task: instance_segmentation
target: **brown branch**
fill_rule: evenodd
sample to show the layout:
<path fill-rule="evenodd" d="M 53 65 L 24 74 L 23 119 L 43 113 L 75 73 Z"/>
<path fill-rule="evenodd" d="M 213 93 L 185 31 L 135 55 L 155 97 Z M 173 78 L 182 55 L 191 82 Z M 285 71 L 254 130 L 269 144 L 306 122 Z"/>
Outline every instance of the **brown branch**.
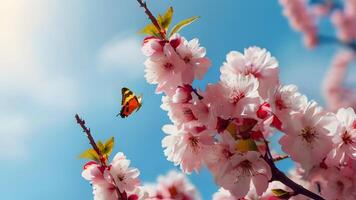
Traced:
<path fill-rule="evenodd" d="M 268 143 L 266 139 L 264 139 L 266 147 L 266 155 L 264 156 L 263 157 L 266 162 L 267 162 L 271 169 L 272 175 L 271 181 L 279 181 L 293 190 L 293 196 L 300 194 L 306 196 L 315 200 L 325 200 L 324 198 L 306 189 L 302 186 L 296 183 L 288 177 L 282 172 L 277 168 L 273 160 L 273 158 L 270 151 Z"/>
<path fill-rule="evenodd" d="M 104 157 L 101 152 L 96 143 L 92 135 L 91 134 L 90 129 L 86 127 L 85 122 L 85 121 L 80 118 L 78 114 L 75 115 L 76 122 L 80 125 L 83 130 L 83 131 L 86 135 L 88 139 L 90 144 L 93 148 L 99 157 L 101 164 L 101 165 L 106 167 L 106 163 Z"/>
<path fill-rule="evenodd" d="M 137 0 L 137 1 L 140 5 L 143 9 L 144 8 L 146 14 L 152 23 L 156 28 L 160 34 L 163 40 L 166 40 L 166 35 L 165 30 L 162 29 L 159 24 L 157 20 L 152 13 L 148 8 L 146 2 L 142 0 Z"/>
<path fill-rule="evenodd" d="M 80 118 L 78 114 L 76 114 L 75 117 L 76 121 L 81 127 L 89 140 L 89 142 L 99 157 L 101 166 L 106 167 L 107 167 L 106 160 L 102 154 L 95 141 L 91 133 L 89 128 L 86 127 L 85 122 L 85 121 Z M 123 200 L 125 199 L 123 195 L 118 188 L 116 183 L 114 179 L 109 172 L 109 175 L 111 178 L 113 182 L 116 187 L 115 188 L 118 195 L 118 200 Z"/>
<path fill-rule="evenodd" d="M 195 89 L 193 88 L 192 90 L 194 94 L 198 97 L 199 100 L 202 100 L 204 97 L 198 93 L 197 89 Z"/>

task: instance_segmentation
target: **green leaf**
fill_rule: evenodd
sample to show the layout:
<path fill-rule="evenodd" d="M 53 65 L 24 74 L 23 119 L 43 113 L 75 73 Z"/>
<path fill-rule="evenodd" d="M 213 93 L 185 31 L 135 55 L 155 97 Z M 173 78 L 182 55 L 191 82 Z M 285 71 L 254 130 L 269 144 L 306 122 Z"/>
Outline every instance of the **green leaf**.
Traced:
<path fill-rule="evenodd" d="M 104 143 L 101 141 L 100 140 L 96 142 L 97 145 L 101 153 L 105 159 L 107 161 L 109 157 L 112 152 L 114 145 L 114 137 L 111 137 Z M 89 149 L 85 151 L 78 157 L 96 161 L 99 162 L 101 162 L 99 156 L 94 149 Z"/>
<path fill-rule="evenodd" d="M 290 196 L 289 192 L 286 191 L 282 189 L 273 189 L 271 190 L 274 195 L 275 196 L 281 199 L 288 199 Z"/>
<path fill-rule="evenodd" d="M 150 36 L 160 37 L 160 34 L 156 27 L 152 24 L 150 24 L 148 25 L 142 29 L 141 29 L 139 33 L 143 34 L 152 35 Z"/>
<path fill-rule="evenodd" d="M 107 141 L 106 141 L 104 145 L 104 149 L 100 151 L 104 154 L 107 155 L 108 158 L 112 152 L 114 145 L 114 137 L 109 138 Z"/>
<path fill-rule="evenodd" d="M 194 16 L 194 17 L 189 18 L 181 21 L 173 27 L 170 34 L 169 35 L 170 38 L 174 33 L 178 33 L 180 30 L 186 26 L 187 26 L 192 23 L 199 18 L 198 16 Z"/>
<path fill-rule="evenodd" d="M 257 151 L 257 146 L 254 140 L 253 140 L 249 138 L 250 139 L 241 139 L 237 141 L 236 146 L 236 150 L 243 153 L 249 151 Z"/>
<path fill-rule="evenodd" d="M 100 159 L 98 155 L 94 149 L 89 149 L 85 151 L 80 155 L 79 154 L 79 158 L 82 158 L 91 160 L 95 161 L 100 162 Z"/>
<path fill-rule="evenodd" d="M 105 148 L 104 144 L 99 140 L 98 139 L 97 143 L 96 143 L 101 153 L 103 153 L 103 149 Z"/>
<path fill-rule="evenodd" d="M 167 31 L 172 21 L 173 13 L 173 8 L 171 7 L 169 7 L 166 12 L 162 17 L 162 15 L 158 15 L 158 16 L 157 20 L 161 28 L 165 30 L 166 31 Z"/>

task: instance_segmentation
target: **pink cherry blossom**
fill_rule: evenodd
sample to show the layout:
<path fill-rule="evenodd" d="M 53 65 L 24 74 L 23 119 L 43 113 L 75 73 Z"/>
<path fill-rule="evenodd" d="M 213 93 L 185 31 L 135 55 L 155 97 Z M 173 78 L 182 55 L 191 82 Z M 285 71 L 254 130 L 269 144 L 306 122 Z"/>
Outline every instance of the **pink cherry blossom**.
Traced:
<path fill-rule="evenodd" d="M 186 85 L 180 86 L 178 86 L 172 99 L 172 102 L 175 103 L 188 103 L 193 98 L 192 95 L 193 89 L 191 85 L 187 84 Z"/>
<path fill-rule="evenodd" d="M 109 171 L 114 180 L 116 186 L 119 188 L 120 192 L 132 192 L 140 183 L 139 178 L 138 180 L 139 173 L 138 169 L 130 167 L 130 160 L 126 159 L 126 157 L 122 152 L 118 152 L 115 156 L 110 166 L 110 167 Z"/>
<path fill-rule="evenodd" d="M 181 44 L 177 47 L 176 51 L 189 67 L 186 69 L 189 70 L 184 73 L 185 75 L 190 74 L 194 74 L 194 78 L 198 79 L 202 79 L 205 74 L 210 66 L 211 64 L 210 60 L 209 59 L 205 57 L 206 53 L 206 51 L 204 47 L 200 47 L 198 39 L 193 39 L 189 41 L 182 37 L 182 41 Z"/>
<path fill-rule="evenodd" d="M 293 85 L 283 85 L 279 86 L 278 86 L 276 90 L 274 90 L 270 96 L 269 103 L 270 101 L 273 108 L 275 114 L 281 118 L 282 118 L 284 112 L 285 113 L 290 113 L 297 112 L 305 108 L 307 104 L 307 98 L 306 96 L 299 93 L 297 86 Z"/>
<path fill-rule="evenodd" d="M 198 40 L 194 39 L 188 42 L 186 39 L 176 34 L 175 34 L 167 41 L 152 37 L 146 38 L 141 51 L 150 58 L 145 61 L 145 77 L 148 82 L 152 84 L 157 84 L 156 92 L 159 93 L 164 92 L 171 97 L 174 93 L 176 88 L 185 84 L 191 84 L 195 78 L 202 79 L 202 78 L 211 64 L 210 60 L 205 57 L 205 48 L 199 46 Z"/>
<path fill-rule="evenodd" d="M 293 85 L 280 85 L 274 89 L 270 90 L 268 96 L 269 96 L 268 101 L 269 102 L 271 107 L 271 111 L 282 123 L 283 124 L 287 123 L 290 118 L 292 113 L 297 112 L 305 108 L 307 104 L 307 98 L 306 96 L 299 93 L 298 90 L 297 86 Z"/>
<path fill-rule="evenodd" d="M 104 175 L 105 167 L 103 167 L 95 162 L 88 162 L 84 167 L 83 171 L 82 172 L 82 177 L 88 181 L 90 181 L 90 183 L 95 184 L 96 182 L 100 182 L 104 180 L 105 180 Z"/>
<path fill-rule="evenodd" d="M 118 195 L 116 190 L 116 186 L 113 183 L 108 175 L 108 169 L 96 163 L 91 162 L 91 163 L 86 164 L 82 173 L 82 176 L 92 184 L 93 190 L 94 200 L 116 200 L 118 199 Z"/>
<path fill-rule="evenodd" d="M 339 166 L 337 165 L 343 164 L 350 159 L 356 160 L 356 116 L 354 110 L 351 108 L 346 109 L 344 108 L 340 108 L 337 113 L 336 116 L 340 123 L 339 129 L 333 137 L 334 148 L 332 149 L 327 158 L 326 161 L 329 164 Z"/>
<path fill-rule="evenodd" d="M 265 49 L 257 47 L 250 47 L 245 49 L 243 54 L 237 51 L 233 51 L 227 54 L 226 61 L 221 68 L 221 79 L 223 82 L 231 76 L 239 74 L 244 75 L 251 75 L 258 79 L 259 83 L 259 87 L 258 90 L 261 96 L 266 97 L 267 91 L 270 88 L 272 88 L 279 83 L 278 76 L 278 63 L 276 59 Z"/>
<path fill-rule="evenodd" d="M 204 156 L 213 142 L 213 138 L 211 135 L 209 130 L 205 130 L 201 131 L 195 127 L 191 127 L 187 126 L 179 128 L 173 125 L 165 125 L 162 129 L 167 135 L 162 141 L 162 145 L 165 149 L 164 152 L 168 160 L 172 161 L 176 165 L 180 165 L 181 169 L 186 173 L 190 173 L 194 170 L 199 170 L 203 163 Z"/>
<path fill-rule="evenodd" d="M 205 162 L 210 171 L 214 174 L 214 177 L 218 177 L 227 170 L 232 168 L 231 161 L 232 156 L 236 153 L 235 146 L 235 140 L 227 133 L 223 133 L 226 137 L 230 137 L 226 140 L 231 144 L 221 142 L 221 143 L 216 144 L 209 149 L 206 156 L 205 157 Z"/>
<path fill-rule="evenodd" d="M 247 194 L 250 189 L 250 186 L 252 183 L 258 195 L 260 195 L 265 192 L 268 186 L 268 182 L 271 178 L 271 170 L 268 165 L 260 156 L 261 155 L 257 152 L 250 151 L 243 154 L 236 154 L 231 158 L 231 162 L 232 168 L 228 169 L 224 172 L 219 177 L 215 177 L 217 184 L 225 189 L 230 191 L 236 198 L 242 198 Z"/>
<path fill-rule="evenodd" d="M 146 60 L 145 65 L 146 66 L 145 73 L 145 77 L 148 82 L 152 84 L 158 84 L 156 91 L 157 93 L 164 92 L 168 94 L 172 94 L 179 85 L 183 85 L 182 73 L 188 66 L 186 64 L 179 56 L 175 51 L 173 47 L 168 43 L 166 43 L 163 48 L 164 55 L 154 60 L 150 58 Z M 189 84 L 192 82 L 187 82 L 185 83 Z"/>
<path fill-rule="evenodd" d="M 117 200 L 118 198 L 118 196 L 115 185 L 111 183 L 104 181 L 97 184 L 93 184 L 93 190 L 94 200 Z"/>
<path fill-rule="evenodd" d="M 217 110 L 214 109 L 213 111 L 212 106 L 209 102 L 212 102 L 212 99 L 209 99 L 207 95 L 205 95 L 206 93 L 202 94 L 204 95 L 204 99 L 195 101 L 194 100 L 193 105 L 191 108 L 194 115 L 200 123 L 207 127 L 209 129 L 215 129 L 217 122 Z"/>
<path fill-rule="evenodd" d="M 167 175 L 158 177 L 157 184 L 150 184 L 145 187 L 149 194 L 149 198 L 146 198 L 146 200 L 157 200 L 161 199 L 170 200 L 199 200 L 201 199 L 200 195 L 193 184 L 191 183 L 185 175 L 176 171 L 172 170 Z"/>
<path fill-rule="evenodd" d="M 224 118 L 236 117 L 242 114 L 247 113 L 255 112 L 257 110 L 257 106 L 260 102 L 260 97 L 258 91 L 259 83 L 256 78 L 251 75 L 247 75 L 235 74 L 237 75 L 232 75 L 228 77 L 225 77 L 219 85 L 217 89 L 219 89 L 221 93 L 215 92 L 217 97 L 218 98 L 222 98 L 211 105 L 220 110 L 221 116 Z"/>
<path fill-rule="evenodd" d="M 162 98 L 163 103 L 161 106 L 162 109 L 168 111 L 168 115 L 172 122 L 178 126 L 180 126 L 184 124 L 185 123 L 187 123 L 197 119 L 194 114 L 192 110 L 193 105 L 190 102 L 186 103 L 173 103 L 170 97 L 166 96 Z"/>
<path fill-rule="evenodd" d="M 293 160 L 301 164 L 305 169 L 309 169 L 315 165 L 318 165 L 326 156 L 332 147 L 331 135 L 336 133 L 332 131 L 335 130 L 334 124 L 336 120 L 333 116 L 328 114 L 319 107 L 316 102 L 311 101 L 303 110 L 303 111 L 292 114 L 290 122 L 286 124 L 285 133 L 279 141 L 284 152 L 288 153 Z"/>
<path fill-rule="evenodd" d="M 162 56 L 163 52 L 163 47 L 165 42 L 158 38 L 152 37 L 146 37 L 144 40 L 141 51 L 145 56 L 150 57 L 154 60 L 157 59 Z"/>

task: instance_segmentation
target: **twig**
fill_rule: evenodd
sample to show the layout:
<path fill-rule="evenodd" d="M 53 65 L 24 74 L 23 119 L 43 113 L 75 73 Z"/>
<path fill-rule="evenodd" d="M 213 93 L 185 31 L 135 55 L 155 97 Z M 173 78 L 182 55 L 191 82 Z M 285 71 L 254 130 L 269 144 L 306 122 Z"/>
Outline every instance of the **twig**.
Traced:
<path fill-rule="evenodd" d="M 152 13 L 148 8 L 146 2 L 142 0 L 137 0 L 137 1 L 140 5 L 143 9 L 144 8 L 146 14 L 152 23 L 156 28 L 160 34 L 162 38 L 162 39 L 166 40 L 166 35 L 165 30 L 162 29 L 159 24 L 157 20 Z"/>
<path fill-rule="evenodd" d="M 76 114 L 75 117 L 76 121 L 81 127 L 89 140 L 89 142 L 99 157 L 101 166 L 106 167 L 108 167 L 106 163 L 106 160 L 102 154 L 95 141 L 91 133 L 89 128 L 86 127 L 85 122 L 85 121 L 80 118 L 78 114 Z M 126 199 L 123 197 L 123 195 L 118 188 L 116 183 L 114 179 L 109 172 L 109 175 L 111 178 L 113 182 L 116 187 L 115 188 L 118 195 L 118 200 L 122 200 Z"/>
<path fill-rule="evenodd" d="M 272 175 L 271 181 L 279 181 L 293 190 L 293 196 L 300 194 L 306 196 L 315 200 L 325 200 L 325 199 L 318 195 L 306 189 L 302 186 L 296 183 L 288 177 L 282 172 L 277 168 L 273 160 L 273 158 L 270 151 L 268 143 L 266 139 L 264 139 L 264 140 L 266 147 L 266 155 L 264 156 L 263 157 L 266 162 L 267 162 L 271 169 Z"/>
<path fill-rule="evenodd" d="M 204 97 L 200 95 L 197 91 L 197 89 L 193 88 L 192 90 L 194 94 L 198 97 L 199 100 L 202 100 Z"/>
<path fill-rule="evenodd" d="M 103 155 L 102 154 L 100 150 L 96 144 L 96 143 L 91 133 L 89 128 L 86 127 L 85 122 L 85 121 L 80 118 L 78 114 L 76 114 L 75 117 L 76 121 L 81 127 L 89 140 L 90 145 L 91 145 L 99 157 L 100 159 L 101 165 L 105 167 L 107 166 Z"/>

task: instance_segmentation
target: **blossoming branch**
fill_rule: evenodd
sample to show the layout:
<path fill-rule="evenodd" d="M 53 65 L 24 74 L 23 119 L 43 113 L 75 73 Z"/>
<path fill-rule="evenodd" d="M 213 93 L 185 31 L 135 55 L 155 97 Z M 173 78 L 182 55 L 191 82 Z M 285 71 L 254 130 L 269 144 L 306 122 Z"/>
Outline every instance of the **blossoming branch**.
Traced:
<path fill-rule="evenodd" d="M 173 15 L 173 8 L 169 8 L 165 14 L 154 17 L 143 0 L 137 0 L 151 21 L 141 32 L 149 35 L 143 40 L 142 51 L 147 58 L 145 62 L 145 77 L 148 83 L 156 85 L 156 93 L 163 94 L 161 108 L 167 112 L 172 124 L 164 125 L 162 129 L 166 134 L 162 141 L 165 157 L 175 165 L 179 166 L 184 173 L 198 172 L 204 165 L 210 170 L 216 183 L 221 188 L 212 196 L 213 200 L 260 199 L 356 199 L 356 166 L 356 114 L 352 107 L 338 108 L 336 112 L 327 111 L 315 102 L 299 92 L 296 85 L 284 85 L 280 82 L 278 61 L 266 49 L 254 46 L 246 48 L 244 52 L 232 51 L 228 53 L 220 69 L 221 74 L 219 82 L 208 84 L 204 90 L 194 87 L 194 80 L 202 79 L 211 65 L 210 61 L 206 56 L 206 49 L 200 46 L 198 39 L 187 40 L 177 32 L 197 19 L 192 17 L 179 22 L 169 31 Z M 200 200 L 200 195 L 182 173 L 170 172 L 166 177 L 160 177 L 157 184 L 141 186 L 138 169 L 130 167 L 130 161 L 121 153 L 117 153 L 110 164 L 109 159 L 114 143 L 113 138 L 105 142 L 95 141 L 84 121 L 77 114 L 76 119 L 88 138 L 92 147 L 80 156 L 92 160 L 84 166 L 82 176 L 92 184 L 95 200 L 129 200 L 142 199 L 157 200 L 161 199 L 172 200 Z M 299 24 L 297 13 L 309 20 L 310 16 L 305 14 L 304 1 L 299 0 L 292 3 L 288 1 L 281 1 L 287 8 L 286 14 L 294 19 L 295 27 L 306 34 L 307 44 L 316 44 L 314 23 Z M 296 168 L 285 174 L 276 167 L 275 162 L 291 158 L 296 164 Z M 281 134 L 279 143 L 285 154 L 279 155 L 271 151 L 270 140 L 274 134 Z M 349 62 L 349 57 L 343 57 L 345 63 Z"/>

